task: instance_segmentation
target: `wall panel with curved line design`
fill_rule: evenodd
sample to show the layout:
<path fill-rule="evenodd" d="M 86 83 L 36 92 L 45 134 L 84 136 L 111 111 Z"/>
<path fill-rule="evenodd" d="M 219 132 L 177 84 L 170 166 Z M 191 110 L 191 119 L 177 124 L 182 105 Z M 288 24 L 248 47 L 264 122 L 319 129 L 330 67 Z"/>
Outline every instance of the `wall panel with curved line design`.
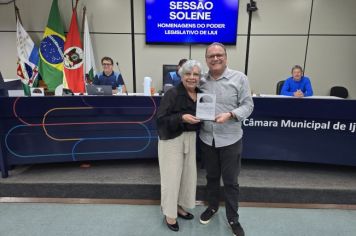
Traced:
<path fill-rule="evenodd" d="M 2 134 L 6 151 L 6 157 L 9 164 L 52 162 L 131 158 L 157 158 L 157 136 L 154 117 L 157 109 L 158 98 L 150 97 L 94 97 L 88 96 L 86 97 L 68 97 L 24 98 L 5 98 L 0 106 L 1 112 L 1 119 L 4 129 Z"/>

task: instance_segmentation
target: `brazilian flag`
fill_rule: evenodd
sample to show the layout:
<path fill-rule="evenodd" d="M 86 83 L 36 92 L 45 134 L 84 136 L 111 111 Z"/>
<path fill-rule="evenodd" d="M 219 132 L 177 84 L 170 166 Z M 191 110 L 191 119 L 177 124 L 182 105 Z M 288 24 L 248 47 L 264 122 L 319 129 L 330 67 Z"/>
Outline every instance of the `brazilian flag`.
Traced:
<path fill-rule="evenodd" d="M 60 15 L 58 5 L 58 0 L 53 0 L 48 20 L 47 26 L 45 30 L 43 38 L 40 44 L 40 50 L 39 72 L 42 78 L 48 87 L 48 91 L 53 92 L 57 86 L 61 85 L 63 81 L 63 52 L 65 39 L 64 32 L 64 28 L 60 18 Z"/>

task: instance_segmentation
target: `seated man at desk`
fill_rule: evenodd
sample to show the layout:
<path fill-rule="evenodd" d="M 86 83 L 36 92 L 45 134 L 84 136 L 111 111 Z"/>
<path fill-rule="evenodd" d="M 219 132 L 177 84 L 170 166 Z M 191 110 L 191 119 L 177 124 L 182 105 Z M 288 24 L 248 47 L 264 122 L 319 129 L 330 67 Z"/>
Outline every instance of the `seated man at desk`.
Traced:
<path fill-rule="evenodd" d="M 178 64 L 177 67 L 176 71 L 171 71 L 169 72 L 165 75 L 163 85 L 168 84 L 172 84 L 170 85 L 176 86 L 181 82 L 181 78 L 178 73 L 177 73 L 180 68 L 187 60 L 188 59 L 181 59 Z"/>
<path fill-rule="evenodd" d="M 292 72 L 292 76 L 285 80 L 284 84 L 281 90 L 281 95 L 291 96 L 298 97 L 302 97 L 313 96 L 313 91 L 310 80 L 309 78 L 303 75 L 303 70 L 301 66 L 297 65 L 295 65 L 292 69 L 291 74 Z"/>
<path fill-rule="evenodd" d="M 121 86 L 122 88 L 122 93 L 126 93 L 126 87 L 122 76 L 120 72 L 114 72 L 113 69 L 113 62 L 112 58 L 108 57 L 104 57 L 101 59 L 101 63 L 104 71 L 98 74 L 94 77 L 93 85 L 111 85 L 113 90 L 113 93 L 117 93 L 118 87 Z"/>

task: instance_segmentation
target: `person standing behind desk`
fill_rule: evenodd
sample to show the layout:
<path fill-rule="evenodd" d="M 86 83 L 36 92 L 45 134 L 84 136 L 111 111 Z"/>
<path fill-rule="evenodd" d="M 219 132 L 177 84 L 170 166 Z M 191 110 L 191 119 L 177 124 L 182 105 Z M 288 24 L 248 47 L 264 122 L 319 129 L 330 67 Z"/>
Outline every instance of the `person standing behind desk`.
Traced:
<path fill-rule="evenodd" d="M 187 60 L 188 59 L 181 59 L 178 64 L 177 66 L 177 70 L 175 71 L 171 71 L 166 74 L 164 78 L 163 85 L 168 84 L 172 84 L 173 86 L 177 86 L 181 81 L 181 77 L 178 73 L 179 70 L 182 66 Z"/>
<path fill-rule="evenodd" d="M 114 72 L 113 67 L 113 62 L 112 58 L 108 57 L 104 57 L 101 59 L 101 63 L 103 68 L 103 72 L 99 73 L 100 74 L 95 75 L 93 83 L 95 85 L 111 85 L 113 90 L 113 94 L 116 94 L 119 86 L 122 86 L 122 92 L 126 94 L 126 88 L 122 75 L 118 72 Z"/>
<path fill-rule="evenodd" d="M 287 79 L 286 79 L 281 90 L 281 95 L 298 97 L 302 97 L 313 96 L 313 91 L 310 80 L 309 78 L 303 75 L 303 70 L 301 66 L 297 65 L 295 65 L 292 69 L 291 74 L 292 72 L 292 76 Z"/>
<path fill-rule="evenodd" d="M 197 175 L 196 164 L 196 132 L 200 129 L 199 119 L 195 117 L 197 94 L 199 91 L 197 87 L 201 76 L 202 67 L 200 63 L 194 60 L 189 60 L 180 68 L 178 72 L 182 78 L 182 82 L 165 93 L 161 101 L 157 114 L 157 129 L 159 137 L 158 146 L 158 153 L 161 184 L 161 207 L 166 225 L 173 231 L 178 231 L 179 227 L 177 219 L 177 216 L 190 221 L 194 216 L 183 208 L 194 208 L 195 204 Z"/>
<path fill-rule="evenodd" d="M 239 190 L 238 177 L 241 166 L 242 140 L 243 132 L 241 128 L 241 121 L 248 117 L 252 112 L 254 107 L 248 80 L 246 75 L 241 72 L 227 68 L 227 53 L 224 45 L 220 43 L 213 43 L 206 48 L 205 59 L 210 72 L 201 79 L 199 88 L 206 94 L 216 94 L 215 121 L 204 121 L 200 130 L 200 145 L 201 155 L 205 165 L 207 184 L 207 194 L 208 208 L 200 215 L 200 223 L 207 224 L 217 212 L 219 207 L 220 187 L 220 178 L 223 178 L 226 215 L 229 224 L 235 236 L 244 236 L 244 231 L 239 222 L 238 207 Z"/>

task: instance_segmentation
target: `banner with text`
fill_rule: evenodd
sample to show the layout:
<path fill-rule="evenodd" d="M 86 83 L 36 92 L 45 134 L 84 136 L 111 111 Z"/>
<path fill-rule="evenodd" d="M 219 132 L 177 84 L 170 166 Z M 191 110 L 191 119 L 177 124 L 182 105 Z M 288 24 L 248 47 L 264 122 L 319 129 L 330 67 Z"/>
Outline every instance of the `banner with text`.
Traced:
<path fill-rule="evenodd" d="M 165 0 L 146 0 L 146 43 L 156 44 L 161 43 L 174 44 L 178 43 L 189 44 L 208 44 L 214 42 L 218 42 L 226 44 L 236 44 L 238 16 L 238 0 L 193 0 L 189 1 Z"/>

